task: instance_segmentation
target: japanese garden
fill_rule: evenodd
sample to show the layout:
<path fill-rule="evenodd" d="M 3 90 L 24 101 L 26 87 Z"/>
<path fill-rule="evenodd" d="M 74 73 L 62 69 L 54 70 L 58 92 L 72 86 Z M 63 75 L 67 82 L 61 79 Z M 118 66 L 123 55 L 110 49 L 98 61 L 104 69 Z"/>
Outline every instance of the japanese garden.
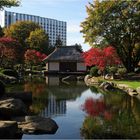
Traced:
<path fill-rule="evenodd" d="M 64 43 L 65 38 L 65 34 L 56 36 L 54 44 L 51 44 L 50 35 L 56 35 L 57 31 L 57 22 L 53 25 L 52 21 L 45 24 L 45 19 L 38 23 L 31 20 L 17 20 L 13 23 L 4 27 L 0 26 L 0 139 L 140 139 L 140 31 L 140 0 L 124 0 L 108 1 L 94 0 L 87 4 L 85 9 L 86 17 L 80 24 L 80 32 L 83 36 L 85 42 L 90 48 L 86 51 L 83 49 L 81 44 L 68 45 Z M 0 11 L 3 11 L 5 8 L 18 7 L 22 4 L 22 0 L 0 0 Z M 60 32 L 60 27 L 57 33 L 63 33 L 64 29 Z M 45 26 L 51 26 L 51 28 L 45 28 Z M 47 33 L 44 29 L 48 29 Z M 2 17 L 0 13 L 0 18 Z"/>

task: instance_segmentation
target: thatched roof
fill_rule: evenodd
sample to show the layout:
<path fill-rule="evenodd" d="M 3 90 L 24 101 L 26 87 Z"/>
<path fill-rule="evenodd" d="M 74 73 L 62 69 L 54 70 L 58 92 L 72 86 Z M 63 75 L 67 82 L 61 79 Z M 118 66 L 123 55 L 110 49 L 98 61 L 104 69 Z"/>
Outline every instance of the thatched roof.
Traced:
<path fill-rule="evenodd" d="M 79 50 L 74 46 L 62 46 L 64 47 L 57 48 L 48 56 L 44 59 L 44 62 L 53 61 L 72 61 L 83 62 L 84 60 L 82 56 L 82 54 L 80 50 Z"/>

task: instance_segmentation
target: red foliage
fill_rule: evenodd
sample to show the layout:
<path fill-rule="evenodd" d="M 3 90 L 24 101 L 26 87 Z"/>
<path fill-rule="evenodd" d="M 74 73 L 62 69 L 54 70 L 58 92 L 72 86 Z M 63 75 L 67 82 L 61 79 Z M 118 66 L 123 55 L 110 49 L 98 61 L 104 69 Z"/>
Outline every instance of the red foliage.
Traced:
<path fill-rule="evenodd" d="M 107 120 L 111 120 L 113 116 L 111 112 L 109 112 L 105 111 L 104 114 L 104 118 Z"/>
<path fill-rule="evenodd" d="M 96 117 L 101 116 L 105 118 L 103 119 L 109 120 L 107 121 L 111 120 L 113 116 L 111 112 L 109 111 L 107 111 L 107 107 L 103 99 L 97 99 L 90 98 L 86 99 L 86 100 L 83 106 L 82 107 L 83 110 L 89 115 L 93 117 Z"/>
<path fill-rule="evenodd" d="M 24 56 L 25 60 L 27 63 L 31 63 L 35 64 L 41 62 L 46 56 L 46 55 L 39 52 L 39 51 L 29 49 L 25 52 Z"/>
<path fill-rule="evenodd" d="M 18 42 L 15 40 L 9 37 L 3 37 L 1 38 L 0 39 L 0 58 L 2 61 L 5 57 L 6 58 L 10 60 L 15 60 L 17 57 L 18 52 L 17 54 L 17 52 Z"/>
<path fill-rule="evenodd" d="M 45 89 L 45 84 L 39 83 L 40 84 L 30 83 L 26 83 L 24 86 L 24 91 L 26 92 L 31 91 L 32 92 L 32 96 L 35 97 L 40 96 L 42 93 L 43 95 L 43 93 Z"/>
<path fill-rule="evenodd" d="M 88 100 L 87 98 L 83 106 L 83 110 L 87 112 L 86 113 L 90 115 L 91 116 L 97 116 L 103 114 L 104 110 L 105 112 L 105 106 L 106 108 L 104 101 L 102 100 L 96 100 L 92 98 L 88 98 Z"/>
<path fill-rule="evenodd" d="M 104 70 L 106 66 L 108 66 L 117 65 L 121 63 L 121 62 L 116 52 L 115 48 L 111 47 L 113 46 L 109 46 L 107 47 L 102 50 L 98 48 L 92 48 L 86 52 L 83 53 L 83 57 L 85 61 L 85 65 L 87 66 L 91 66 L 96 65 L 100 70 Z"/>
<path fill-rule="evenodd" d="M 8 46 L 6 47 L 16 46 L 14 45 L 19 43 L 14 39 L 10 37 L 3 37 L 1 38 L 0 39 L 0 46 Z"/>

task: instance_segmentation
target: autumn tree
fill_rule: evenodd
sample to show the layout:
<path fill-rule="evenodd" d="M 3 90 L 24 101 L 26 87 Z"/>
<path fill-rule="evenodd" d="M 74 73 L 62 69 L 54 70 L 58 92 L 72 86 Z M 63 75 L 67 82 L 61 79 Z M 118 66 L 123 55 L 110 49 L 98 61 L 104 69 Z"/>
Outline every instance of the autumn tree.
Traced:
<path fill-rule="evenodd" d="M 98 45 L 99 47 L 101 42 L 104 44 L 105 43 L 109 44 L 115 48 L 123 64 L 126 68 L 128 72 L 133 71 L 137 67 L 138 63 L 140 60 L 140 31 L 139 33 L 140 27 L 140 23 L 139 25 L 140 19 L 140 1 L 138 0 L 130 1 L 132 0 L 122 1 L 124 0 L 110 1 L 103 1 L 97 0 L 92 3 L 91 3 L 86 7 L 87 9 L 87 18 L 81 24 L 83 36 L 85 38 L 85 42 L 89 43 L 93 47 Z"/>
<path fill-rule="evenodd" d="M 92 48 L 86 52 L 83 53 L 83 57 L 85 61 L 86 66 L 96 66 L 102 71 L 104 71 L 107 66 L 112 66 L 120 64 L 121 62 L 117 54 L 115 49 L 111 46 L 107 46 L 109 47 L 105 47 L 104 49 L 96 48 Z"/>
<path fill-rule="evenodd" d="M 44 58 L 46 58 L 46 55 L 42 53 L 41 53 L 38 51 L 31 49 L 29 49 L 25 52 L 24 57 L 25 63 L 30 66 L 31 70 L 33 65 L 37 65 L 41 63 Z"/>
<path fill-rule="evenodd" d="M 15 63 L 19 58 L 19 53 L 18 51 L 19 45 L 17 41 L 11 38 L 10 38 L 2 37 L 4 38 L 0 38 L 0 66 L 5 65 L 7 64 L 5 63 L 11 64 L 15 64 Z"/>
<path fill-rule="evenodd" d="M 27 43 L 31 49 L 34 49 L 41 52 L 42 53 L 48 54 L 49 41 L 48 36 L 43 29 L 38 28 L 33 31 L 31 31 L 29 36 L 26 41 L 27 41 Z"/>
<path fill-rule="evenodd" d="M 0 10 L 4 8 L 5 7 L 19 6 L 20 2 L 19 0 L 0 0 Z"/>
<path fill-rule="evenodd" d="M 29 47 L 28 46 L 26 42 L 26 40 L 30 35 L 31 32 L 36 30 L 37 29 L 41 29 L 41 28 L 37 23 L 29 21 L 17 21 L 17 22 L 13 24 L 4 30 L 4 32 L 6 37 L 11 37 L 19 41 L 21 45 L 25 48 Z"/>

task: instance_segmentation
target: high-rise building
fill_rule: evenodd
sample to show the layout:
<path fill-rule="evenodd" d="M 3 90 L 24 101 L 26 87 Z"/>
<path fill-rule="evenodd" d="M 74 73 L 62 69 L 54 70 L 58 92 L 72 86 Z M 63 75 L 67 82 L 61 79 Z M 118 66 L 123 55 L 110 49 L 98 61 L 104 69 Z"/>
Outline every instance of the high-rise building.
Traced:
<path fill-rule="evenodd" d="M 47 18 L 33 15 L 26 14 L 13 12 L 2 10 L 4 11 L 0 11 L 0 23 L 1 27 L 7 27 L 12 24 L 16 22 L 17 21 L 32 21 L 38 23 L 41 27 L 42 25 L 42 27 L 48 35 L 49 36 L 50 44 L 50 45 L 54 46 L 56 42 L 56 40 L 58 37 L 59 36 L 61 40 L 62 41 L 64 46 L 66 46 L 67 36 L 67 23 L 63 21 L 61 21 L 54 19 Z"/>

